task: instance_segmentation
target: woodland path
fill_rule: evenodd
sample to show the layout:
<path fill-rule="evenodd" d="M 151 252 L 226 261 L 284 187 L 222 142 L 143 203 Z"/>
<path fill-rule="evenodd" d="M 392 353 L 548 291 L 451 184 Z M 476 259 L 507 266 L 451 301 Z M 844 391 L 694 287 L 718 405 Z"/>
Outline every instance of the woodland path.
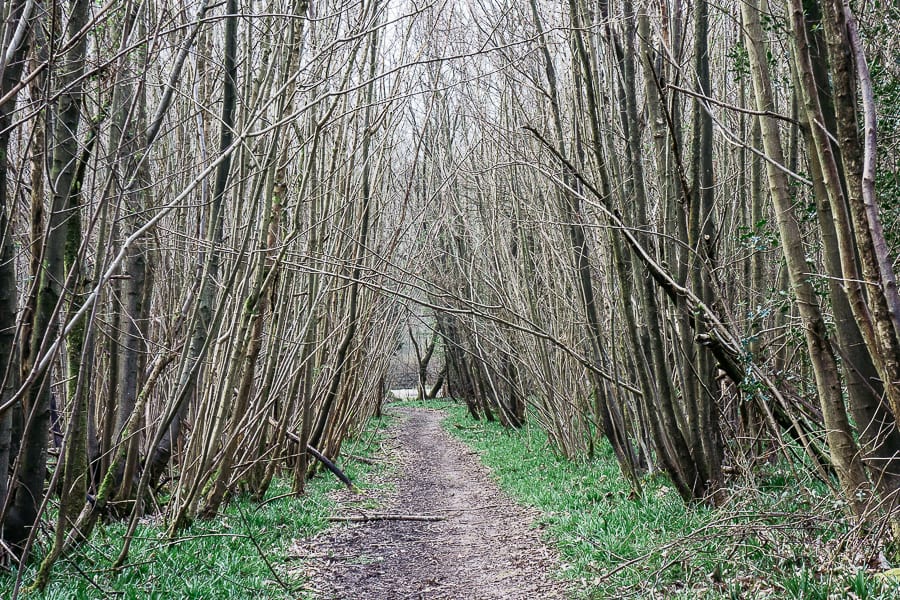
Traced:
<path fill-rule="evenodd" d="M 444 517 L 439 521 L 381 520 L 339 525 L 312 539 L 299 542 L 295 549 L 307 558 L 307 568 L 317 598 L 384 600 L 419 599 L 561 599 L 567 597 L 561 584 L 551 575 L 559 569 L 558 560 L 540 538 L 540 532 L 530 526 L 536 514 L 510 500 L 492 481 L 488 472 L 472 451 L 441 428 L 442 412 L 427 409 L 391 408 L 400 418 L 392 429 L 399 468 L 390 477 L 397 489 L 375 510 L 342 509 L 342 516 L 377 513 Z"/>

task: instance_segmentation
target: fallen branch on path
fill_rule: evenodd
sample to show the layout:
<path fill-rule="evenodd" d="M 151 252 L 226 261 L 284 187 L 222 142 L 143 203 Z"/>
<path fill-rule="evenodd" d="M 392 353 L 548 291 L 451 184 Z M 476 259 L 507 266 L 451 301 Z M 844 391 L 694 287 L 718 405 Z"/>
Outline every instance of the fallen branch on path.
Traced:
<path fill-rule="evenodd" d="M 445 520 L 445 516 L 433 515 L 412 515 L 379 513 L 373 513 L 375 514 L 347 516 L 338 516 L 328 517 L 327 521 L 334 522 L 358 522 L 381 521 L 423 521 L 432 522 Z"/>

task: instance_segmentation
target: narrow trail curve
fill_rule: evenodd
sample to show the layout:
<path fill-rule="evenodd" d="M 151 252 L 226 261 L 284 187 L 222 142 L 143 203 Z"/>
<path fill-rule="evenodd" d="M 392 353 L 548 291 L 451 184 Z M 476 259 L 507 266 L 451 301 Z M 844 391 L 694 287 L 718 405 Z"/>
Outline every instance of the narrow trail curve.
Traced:
<path fill-rule="evenodd" d="M 400 463 L 396 477 L 397 491 L 378 512 L 442 516 L 446 519 L 433 522 L 411 521 L 373 521 L 336 527 L 313 539 L 301 543 L 313 561 L 308 567 L 313 576 L 311 583 L 321 598 L 382 600 L 417 599 L 565 599 L 563 585 L 551 575 L 559 569 L 559 561 L 540 539 L 540 533 L 529 526 L 536 514 L 516 504 L 500 491 L 474 453 L 441 429 L 442 412 L 430 410 L 405 408 L 393 410 L 402 417 L 395 427 Z"/>

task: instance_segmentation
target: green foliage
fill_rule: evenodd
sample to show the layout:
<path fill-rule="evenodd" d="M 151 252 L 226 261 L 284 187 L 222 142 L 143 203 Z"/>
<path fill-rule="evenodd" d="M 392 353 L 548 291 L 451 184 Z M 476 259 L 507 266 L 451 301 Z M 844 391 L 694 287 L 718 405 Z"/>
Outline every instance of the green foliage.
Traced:
<path fill-rule="evenodd" d="M 28 595 L 32 598 L 69 600 L 113 597 L 130 599 L 223 598 L 235 599 L 294 598 L 300 596 L 304 581 L 299 571 L 291 568 L 287 554 L 292 542 L 325 529 L 332 502 L 328 494 L 342 486 L 331 474 L 323 473 L 309 482 L 306 496 L 297 498 L 290 495 L 290 480 L 275 479 L 262 503 L 252 502 L 246 493 L 235 497 L 220 516 L 210 521 L 197 521 L 175 539 L 167 539 L 165 525 L 157 520 L 144 520 L 138 527 L 126 566 L 118 574 L 108 568 L 122 546 L 125 524 L 117 523 L 99 527 L 92 539 L 75 553 L 58 561 L 45 594 Z M 388 419 L 371 419 L 368 428 L 348 444 L 357 456 L 372 456 L 379 448 Z M 374 468 L 358 461 L 348 461 L 341 467 L 359 485 Z M 12 590 L 15 573 L 0 571 L 0 591 Z M 33 577 L 39 561 L 37 556 L 25 574 L 26 583 Z"/>
<path fill-rule="evenodd" d="M 750 70 L 748 53 L 745 45 L 739 40 L 728 52 L 726 55 L 729 65 L 728 70 L 734 74 L 735 79 L 740 80 L 746 78 L 749 80 Z"/>
<path fill-rule="evenodd" d="M 829 593 L 827 587 L 823 584 L 816 580 L 815 576 L 808 569 L 801 569 L 795 576 L 787 578 L 784 582 L 783 586 L 786 597 L 795 600 L 828 600 Z"/>
<path fill-rule="evenodd" d="M 753 227 L 745 226 L 738 226 L 738 238 L 741 246 L 751 251 L 762 252 L 779 247 L 780 238 L 776 229 L 765 219 L 760 219 Z"/>
<path fill-rule="evenodd" d="M 730 504 L 720 509 L 684 504 L 661 473 L 644 476 L 642 497 L 632 495 L 607 444 L 602 446 L 592 460 L 568 461 L 553 454 L 545 434 L 530 425 L 518 431 L 468 419 L 464 406 L 443 400 L 397 403 L 443 409 L 447 411 L 446 429 L 479 452 L 501 487 L 518 501 L 536 508 L 543 515 L 536 524 L 560 550 L 564 564 L 561 576 L 571 580 L 579 598 L 854 598 L 872 600 L 896 597 L 898 585 L 892 580 L 873 576 L 863 568 L 834 561 L 834 557 L 853 554 L 846 544 L 848 527 L 827 490 L 811 481 L 798 481 L 798 470 L 775 464 L 758 473 L 753 485 L 732 489 Z M 217 520 L 195 523 L 176 540 L 166 539 L 163 524 L 147 520 L 139 526 L 128 565 L 118 574 L 107 569 L 121 547 L 124 526 L 118 523 L 101 527 L 87 546 L 59 562 L 47 591 L 40 598 L 283 598 L 303 597 L 303 573 L 291 565 L 288 549 L 292 542 L 325 529 L 332 502 L 328 494 L 340 486 L 329 474 L 312 479 L 303 498 L 291 497 L 289 481 L 275 480 L 263 503 L 255 504 L 245 494 L 235 498 Z M 370 458 L 379 451 L 390 418 L 372 419 L 367 428 L 347 443 L 346 453 Z M 373 467 L 352 459 L 341 466 L 358 485 L 382 466 Z M 13 574 L 0 573 L 0 590 L 12 589 Z M 34 575 L 33 565 L 25 577 Z"/>

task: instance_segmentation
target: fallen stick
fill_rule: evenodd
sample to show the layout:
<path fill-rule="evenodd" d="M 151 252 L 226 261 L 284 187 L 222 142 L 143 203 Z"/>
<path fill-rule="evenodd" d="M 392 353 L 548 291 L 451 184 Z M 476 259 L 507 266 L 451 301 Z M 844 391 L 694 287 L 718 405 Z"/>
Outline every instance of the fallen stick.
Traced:
<path fill-rule="evenodd" d="M 349 490 L 353 491 L 354 487 L 353 483 L 345 473 L 330 460 L 322 454 L 311 445 L 307 443 L 306 447 L 307 451 L 317 459 L 342 482 L 344 483 Z"/>
<path fill-rule="evenodd" d="M 333 462 L 322 454 L 310 444 L 306 444 L 306 448 L 309 453 L 318 460 L 343 483 L 349 490 L 354 491 L 354 485 L 347 475 Z M 284 429 L 284 433 L 288 439 L 298 444 L 302 443 L 300 438 L 296 434 Z M 270 417 L 269 422 L 272 426 L 280 427 L 279 423 Z"/>
<path fill-rule="evenodd" d="M 380 521 L 390 520 L 391 521 L 426 521 L 430 522 L 446 520 L 444 516 L 430 515 L 414 515 L 392 514 L 380 514 L 376 514 L 347 516 L 338 516 L 328 517 L 327 521 L 334 522 L 357 522 Z"/>

